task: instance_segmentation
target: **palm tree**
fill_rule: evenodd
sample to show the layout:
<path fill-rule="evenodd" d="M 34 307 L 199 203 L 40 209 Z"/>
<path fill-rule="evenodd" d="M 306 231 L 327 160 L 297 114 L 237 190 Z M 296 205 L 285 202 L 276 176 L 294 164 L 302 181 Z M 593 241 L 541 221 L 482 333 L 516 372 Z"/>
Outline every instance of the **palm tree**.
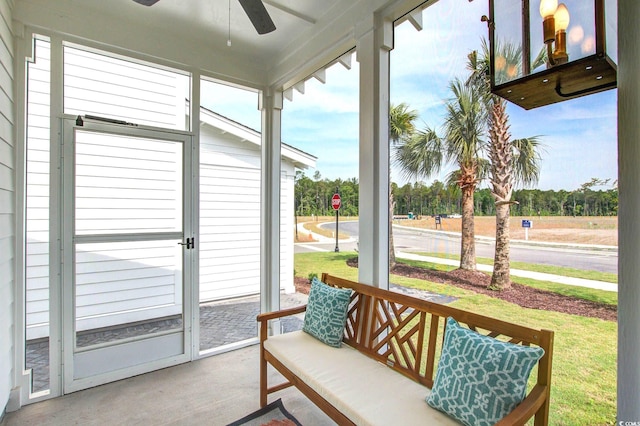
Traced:
<path fill-rule="evenodd" d="M 427 177 L 440 171 L 444 163 L 455 164 L 458 168 L 448 179 L 455 182 L 462 192 L 462 225 L 460 269 L 472 270 L 476 269 L 473 199 L 474 192 L 486 169 L 486 161 L 480 157 L 486 143 L 483 138 L 486 121 L 480 93 L 472 86 L 466 85 L 456 78 L 450 85 L 453 96 L 447 101 L 444 130 L 445 136 L 441 138 L 437 135 L 436 131 L 428 127 L 424 130 L 416 133 L 415 137 L 405 141 L 396 151 L 394 160 L 408 177 Z"/>
<path fill-rule="evenodd" d="M 396 106 L 390 105 L 389 124 L 389 139 L 391 145 L 395 145 L 402 141 L 409 139 L 413 136 L 415 129 L 414 122 L 418 116 L 417 111 L 409 109 L 409 106 L 405 103 L 401 103 Z M 389 183 L 390 187 L 389 192 L 389 264 L 390 268 L 394 267 L 396 262 L 392 228 L 395 203 L 391 186 L 390 171 L 389 167 Z"/>
<path fill-rule="evenodd" d="M 509 239 L 510 235 L 509 222 L 512 192 L 515 183 L 531 186 L 537 182 L 539 178 L 541 157 L 539 152 L 541 148 L 538 137 L 532 137 L 512 140 L 509 132 L 508 117 L 505 100 L 494 95 L 490 91 L 489 62 L 490 58 L 486 41 L 482 40 L 482 53 L 480 59 L 475 51 L 468 56 L 468 67 L 471 72 L 467 85 L 484 94 L 484 107 L 488 114 L 489 138 L 489 159 L 491 164 L 490 175 L 491 192 L 496 202 L 496 239 L 493 271 L 489 289 L 503 290 L 511 287 L 510 274 L 510 250 Z M 496 69 L 496 81 L 504 81 L 507 77 L 512 78 L 519 73 L 519 66 L 522 54 L 521 49 L 506 44 L 497 46 L 496 56 L 504 59 L 504 65 Z M 544 62 L 544 55 L 540 53 L 533 63 L 534 68 Z"/>
<path fill-rule="evenodd" d="M 497 99 L 493 104 L 489 124 L 489 156 L 491 164 L 490 182 L 491 186 L 491 191 L 496 203 L 496 239 L 493 272 L 489 289 L 502 290 L 510 288 L 510 247 L 509 243 L 510 231 L 509 224 L 511 200 L 514 182 L 519 181 L 528 186 L 538 181 L 540 156 L 538 152 L 539 143 L 537 137 L 512 140 L 509 132 L 508 119 L 505 102 Z"/>

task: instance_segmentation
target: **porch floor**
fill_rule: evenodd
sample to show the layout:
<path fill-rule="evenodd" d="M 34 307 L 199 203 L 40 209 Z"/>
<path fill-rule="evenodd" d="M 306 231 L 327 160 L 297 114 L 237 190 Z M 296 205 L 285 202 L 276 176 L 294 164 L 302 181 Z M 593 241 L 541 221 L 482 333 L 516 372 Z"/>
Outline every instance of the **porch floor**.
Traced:
<path fill-rule="evenodd" d="M 16 426 L 37 425 L 50 426 L 119 424 L 124 425 L 140 424 L 151 425 L 225 425 L 242 417 L 259 408 L 259 380 L 258 345 L 248 347 L 161 370 L 25 406 L 19 410 L 6 415 L 2 426 Z M 281 397 L 286 408 L 304 425 L 331 425 L 335 424 L 295 388 L 289 388 L 269 397 L 269 402 Z M 280 380 L 277 372 L 270 371 L 270 383 L 276 383 Z"/>
<path fill-rule="evenodd" d="M 260 301 L 259 296 L 250 296 L 200 304 L 200 350 L 203 351 L 257 337 L 257 326 L 256 317 L 260 310 Z M 126 325 L 93 332 L 78 334 L 78 346 L 87 346 L 146 334 L 150 331 L 156 331 L 178 329 L 182 327 L 181 319 L 177 317 L 173 319 L 163 319 L 155 321 L 148 321 L 134 326 Z M 26 365 L 33 370 L 33 392 L 49 389 L 49 339 L 26 342 Z M 285 308 L 302 305 L 306 303 L 307 296 L 301 293 L 281 294 L 281 307 Z M 283 321 L 284 332 L 302 329 L 303 316 L 287 318 Z"/>
<path fill-rule="evenodd" d="M 34 425 L 93 425 L 114 424 L 185 425 L 225 425 L 259 409 L 259 381 L 258 344 L 243 348 L 157 371 L 25 406 L 18 411 L 7 414 L 1 426 Z M 213 348 L 257 336 L 256 316 L 259 311 L 258 296 L 201 305 L 201 348 Z M 286 408 L 304 425 L 335 425 L 326 415 L 294 388 L 289 388 L 270 396 L 269 401 L 282 398 Z M 392 285 L 392 290 L 439 303 L 449 303 L 455 298 Z M 40 377 L 45 379 L 48 387 L 48 344 L 32 347 L 32 356 L 42 358 Z M 306 294 L 282 295 L 281 308 L 306 304 Z M 283 322 L 284 331 L 302 329 L 302 317 Z M 269 384 L 275 384 L 282 380 L 278 373 L 271 370 Z"/>

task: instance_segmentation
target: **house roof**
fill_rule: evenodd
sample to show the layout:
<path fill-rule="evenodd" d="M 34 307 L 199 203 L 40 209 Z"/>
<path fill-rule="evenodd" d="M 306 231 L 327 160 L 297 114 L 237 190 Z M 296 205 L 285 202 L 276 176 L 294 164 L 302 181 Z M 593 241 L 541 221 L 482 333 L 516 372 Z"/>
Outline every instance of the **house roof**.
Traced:
<path fill-rule="evenodd" d="M 231 134 L 243 141 L 249 142 L 259 147 L 262 141 L 260 132 L 222 115 L 201 106 L 200 115 L 201 123 L 214 127 L 225 133 Z M 281 143 L 281 154 L 284 159 L 293 163 L 295 167 L 302 169 L 315 168 L 317 157 L 305 152 L 285 143 Z"/>

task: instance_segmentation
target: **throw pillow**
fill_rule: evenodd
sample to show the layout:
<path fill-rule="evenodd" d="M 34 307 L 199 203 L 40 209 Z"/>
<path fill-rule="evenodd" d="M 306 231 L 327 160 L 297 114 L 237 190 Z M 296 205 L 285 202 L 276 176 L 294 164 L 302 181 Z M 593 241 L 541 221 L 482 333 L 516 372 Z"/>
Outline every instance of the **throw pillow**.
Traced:
<path fill-rule="evenodd" d="M 347 314 L 351 296 L 351 290 L 332 287 L 313 277 L 304 320 L 303 330 L 314 337 L 330 346 L 337 347 L 341 346 Z"/>
<path fill-rule="evenodd" d="M 493 425 L 513 410 L 525 397 L 528 380 L 532 369 L 544 353 L 544 349 L 502 342 L 460 326 L 455 319 L 448 317 L 443 347 L 432 391 L 426 401 L 429 405 L 447 414 L 466 425 L 471 426 Z"/>

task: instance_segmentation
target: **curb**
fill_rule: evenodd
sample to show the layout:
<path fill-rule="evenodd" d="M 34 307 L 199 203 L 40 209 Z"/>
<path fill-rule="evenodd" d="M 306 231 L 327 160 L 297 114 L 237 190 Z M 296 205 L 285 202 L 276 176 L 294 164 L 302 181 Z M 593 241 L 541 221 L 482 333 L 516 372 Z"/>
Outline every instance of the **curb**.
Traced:
<path fill-rule="evenodd" d="M 314 241 L 303 243 L 297 243 L 300 244 L 308 244 L 316 242 L 317 243 L 328 243 L 335 242 L 335 237 L 326 237 L 322 235 L 313 232 L 305 228 L 304 229 L 304 224 L 308 222 L 297 223 L 298 232 L 303 234 L 307 234 L 311 236 Z M 346 243 L 355 242 L 358 240 L 352 237 L 345 239 L 339 239 L 338 241 L 341 243 Z M 318 225 L 324 223 L 332 223 L 330 222 L 318 222 Z"/>

